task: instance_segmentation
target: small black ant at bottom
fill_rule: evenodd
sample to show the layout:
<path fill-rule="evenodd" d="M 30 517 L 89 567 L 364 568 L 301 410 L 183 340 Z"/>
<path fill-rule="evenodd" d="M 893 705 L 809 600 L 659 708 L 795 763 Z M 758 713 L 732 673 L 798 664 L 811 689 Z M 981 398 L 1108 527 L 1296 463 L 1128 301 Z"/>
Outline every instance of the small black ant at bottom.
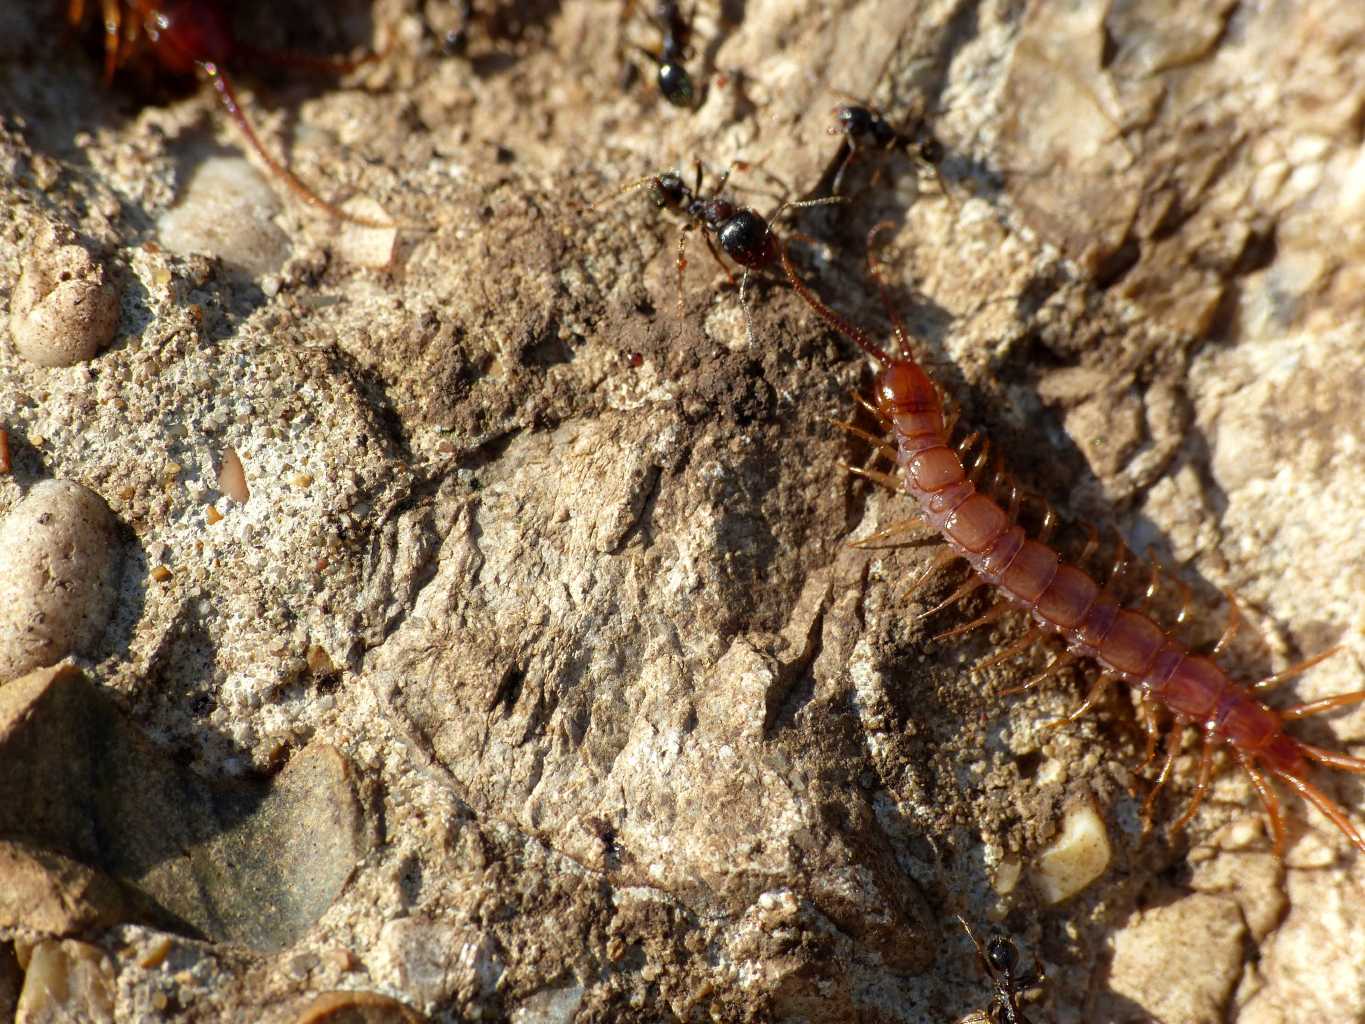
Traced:
<path fill-rule="evenodd" d="M 995 991 L 988 1008 L 966 1018 L 961 1024 L 1031 1024 L 1019 1004 L 1024 993 L 1043 984 L 1045 977 L 1040 965 L 1036 961 L 1027 968 L 1019 970 L 1019 953 L 1013 941 L 1004 935 L 993 935 L 983 944 L 968 922 L 959 914 L 958 919 L 974 945 L 980 962 L 990 978 Z"/>

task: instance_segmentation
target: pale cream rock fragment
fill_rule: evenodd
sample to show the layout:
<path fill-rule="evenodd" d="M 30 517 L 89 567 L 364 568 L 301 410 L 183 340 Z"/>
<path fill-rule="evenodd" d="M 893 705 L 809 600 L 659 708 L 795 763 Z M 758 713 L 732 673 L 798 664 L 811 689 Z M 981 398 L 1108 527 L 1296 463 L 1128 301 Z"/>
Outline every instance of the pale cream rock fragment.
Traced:
<path fill-rule="evenodd" d="M 119 295 L 104 267 L 83 248 L 72 244 L 49 247 L 39 243 L 30 254 L 11 300 L 10 333 L 16 352 L 29 361 L 43 367 L 66 367 L 91 359 L 112 340 L 119 317 Z"/>
<path fill-rule="evenodd" d="M 69 654 L 89 652 L 102 635 L 113 609 L 120 547 L 114 517 L 101 496 L 74 482 L 51 480 L 37 482 L 0 525 L 0 681 L 7 681 L 37 667 L 53 664 Z"/>
<path fill-rule="evenodd" d="M 1060 836 L 1040 852 L 1031 872 L 1033 885 L 1046 904 L 1059 903 L 1079 893 L 1103 874 L 1109 864 L 1112 853 L 1104 822 L 1090 801 L 1086 800 L 1072 805 L 1065 813 Z"/>
<path fill-rule="evenodd" d="M 29 958 L 15 1018 L 16 1024 L 57 1024 L 70 1021 L 101 1021 L 113 1019 L 114 1001 L 114 972 L 108 956 L 97 947 L 84 942 L 44 940 L 34 947 Z"/>

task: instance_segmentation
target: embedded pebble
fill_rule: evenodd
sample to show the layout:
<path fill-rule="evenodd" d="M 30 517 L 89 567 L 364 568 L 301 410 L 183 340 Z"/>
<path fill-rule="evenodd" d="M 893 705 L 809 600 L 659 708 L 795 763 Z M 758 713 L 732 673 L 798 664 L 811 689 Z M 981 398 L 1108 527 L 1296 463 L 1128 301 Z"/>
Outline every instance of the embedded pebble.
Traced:
<path fill-rule="evenodd" d="M 336 991 L 319 994 L 295 1020 L 295 1024 L 418 1024 L 425 1018 L 401 1002 L 376 993 Z"/>
<path fill-rule="evenodd" d="M 245 503 L 249 497 L 249 491 L 242 462 L 233 448 L 225 448 L 221 461 L 218 477 L 218 487 L 221 492 L 239 503 Z"/>
<path fill-rule="evenodd" d="M 79 245 L 62 245 L 51 248 L 41 246 L 32 251 L 11 299 L 10 334 L 17 353 L 32 363 L 47 367 L 67 367 L 91 358 L 112 340 L 119 318 L 119 295 L 102 265 Z"/>
<path fill-rule="evenodd" d="M 342 221 L 337 224 L 335 247 L 336 254 L 349 263 L 359 266 L 381 269 L 392 263 L 398 231 L 396 226 L 379 226 Z M 388 214 L 379 203 L 369 197 L 359 196 L 346 201 L 341 208 L 347 214 L 379 223 L 389 220 Z"/>
<path fill-rule="evenodd" d="M 52 850 L 39 848 L 8 840 L 0 840 L 0 928 L 23 929 L 53 935 L 65 935 L 116 923 L 124 918 L 125 910 L 122 894 L 110 878 Z"/>
<path fill-rule="evenodd" d="M 1035 889 L 1046 904 L 1054 904 L 1064 901 L 1085 889 L 1107 869 L 1112 853 L 1104 822 L 1090 801 L 1086 800 L 1072 805 L 1066 811 L 1060 835 L 1039 853 L 1031 874 Z"/>
<path fill-rule="evenodd" d="M 255 276 L 277 272 L 291 251 L 288 237 L 272 220 L 280 211 L 279 201 L 270 185 L 245 158 L 218 156 L 206 159 L 195 172 L 180 203 L 160 218 L 157 236 L 166 250 L 183 255 L 207 253 Z"/>
<path fill-rule="evenodd" d="M 113 1019 L 114 1001 L 114 972 L 108 956 L 98 947 L 82 942 L 44 940 L 35 946 L 30 955 L 15 1017 L 16 1024 L 44 1024 L 71 1021 L 100 1021 Z"/>
<path fill-rule="evenodd" d="M 50 480 L 37 483 L 0 524 L 0 681 L 6 681 L 37 667 L 49 665 L 73 653 L 88 653 L 101 637 L 114 607 L 120 547 L 116 521 L 101 496 L 74 482 Z"/>

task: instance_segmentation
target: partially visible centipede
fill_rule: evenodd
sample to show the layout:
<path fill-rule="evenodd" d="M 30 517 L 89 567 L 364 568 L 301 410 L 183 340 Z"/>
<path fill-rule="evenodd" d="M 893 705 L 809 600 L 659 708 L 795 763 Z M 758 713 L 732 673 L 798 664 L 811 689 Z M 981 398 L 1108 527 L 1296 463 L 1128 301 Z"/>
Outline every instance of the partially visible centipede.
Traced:
<path fill-rule="evenodd" d="M 823 302 L 797 276 L 780 250 L 793 287 L 822 319 L 879 364 L 873 402 L 862 402 L 890 435 L 879 437 L 847 423 L 839 426 L 873 444 L 897 465 L 896 475 L 864 470 L 862 474 L 917 499 L 921 516 L 949 545 L 919 578 L 916 588 L 938 569 L 965 558 L 974 577 L 930 612 L 945 608 L 981 587 L 993 587 L 1000 595 L 989 611 L 944 635 L 958 635 L 1019 608 L 1033 620 L 1026 636 L 989 659 L 993 663 L 1012 657 L 1049 633 L 1061 636 L 1067 648 L 1040 673 L 1015 690 L 1028 689 L 1080 658 L 1095 661 L 1101 670 L 1079 709 L 1059 722 L 1073 722 L 1092 708 L 1109 687 L 1120 680 L 1139 689 L 1146 707 L 1147 751 L 1139 772 L 1154 761 L 1161 728 L 1158 711 L 1163 708 L 1175 722 L 1167 735 L 1164 759 L 1142 809 L 1143 831 L 1149 830 L 1154 800 L 1168 781 L 1181 748 L 1180 737 L 1185 725 L 1199 725 L 1204 735 L 1196 785 L 1188 807 L 1172 827 L 1177 831 L 1191 820 L 1208 791 L 1216 748 L 1230 746 L 1265 808 L 1277 856 L 1284 855 L 1285 829 L 1280 800 L 1267 776 L 1279 780 L 1320 810 L 1360 852 L 1365 852 L 1365 841 L 1343 808 L 1310 781 L 1311 762 L 1353 773 L 1365 773 L 1365 759 L 1312 746 L 1286 733 L 1283 723 L 1365 701 L 1365 689 L 1276 710 L 1261 702 L 1256 695 L 1309 669 L 1340 649 L 1335 647 L 1249 686 L 1236 682 L 1210 657 L 1197 655 L 1139 608 L 1124 608 L 1110 586 L 1103 586 L 1048 545 L 1053 519 L 1049 508 L 1039 539 L 1029 539 L 1019 522 L 1020 493 L 1013 487 L 1007 508 L 976 486 L 986 460 L 977 458 L 969 471 L 960 449 L 950 443 L 951 430 L 938 389 L 912 354 L 908 332 L 892 307 L 876 265 L 875 244 L 882 223 L 868 236 L 868 267 L 894 324 L 898 353 L 893 357 Z M 1231 625 L 1212 653 L 1215 658 L 1232 632 Z M 902 524 L 877 536 L 886 537 L 906 531 Z"/>
<path fill-rule="evenodd" d="M 225 67 L 242 57 L 342 74 L 374 58 L 373 53 L 354 60 L 340 60 L 298 53 L 265 51 L 239 41 L 231 30 L 227 8 L 214 0 L 99 0 L 104 32 L 104 80 L 108 85 L 118 68 L 130 60 L 144 42 L 159 65 L 172 75 L 194 74 L 212 85 L 224 109 L 265 165 L 301 200 L 338 220 L 376 228 L 396 227 L 393 223 L 348 213 L 320 196 L 264 148 L 241 106 Z M 77 27 L 85 20 L 87 0 L 68 0 L 67 21 Z"/>

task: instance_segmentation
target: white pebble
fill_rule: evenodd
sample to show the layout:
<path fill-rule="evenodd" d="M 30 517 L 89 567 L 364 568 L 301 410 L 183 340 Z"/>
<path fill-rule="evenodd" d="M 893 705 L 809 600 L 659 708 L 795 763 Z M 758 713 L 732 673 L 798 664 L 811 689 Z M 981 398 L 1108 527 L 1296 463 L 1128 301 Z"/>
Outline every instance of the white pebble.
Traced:
<path fill-rule="evenodd" d="M 288 256 L 291 248 L 288 237 L 272 222 L 279 209 L 279 202 L 270 186 L 246 159 L 238 157 L 214 157 L 205 161 L 194 174 L 180 203 L 161 218 L 157 227 L 160 241 L 170 251 L 184 255 L 206 253 L 257 276 L 276 272 Z"/>
<path fill-rule="evenodd" d="M 1060 836 L 1040 852 L 1031 873 L 1034 887 L 1047 905 L 1059 903 L 1084 890 L 1107 869 L 1112 853 L 1104 822 L 1089 800 L 1072 804 L 1066 811 Z"/>
<path fill-rule="evenodd" d="M 90 359 L 112 340 L 119 318 L 119 298 L 117 290 L 108 280 L 103 266 L 78 245 L 61 245 L 54 248 L 39 248 L 31 252 L 11 299 L 10 334 L 17 353 L 34 364 L 47 367 L 66 367 Z"/>
<path fill-rule="evenodd" d="M 0 524 L 0 683 L 36 668 L 52 664 L 71 654 L 89 652 L 103 634 L 114 606 L 120 546 L 114 517 L 102 497 L 74 482 L 46 480 L 35 485 Z"/>

